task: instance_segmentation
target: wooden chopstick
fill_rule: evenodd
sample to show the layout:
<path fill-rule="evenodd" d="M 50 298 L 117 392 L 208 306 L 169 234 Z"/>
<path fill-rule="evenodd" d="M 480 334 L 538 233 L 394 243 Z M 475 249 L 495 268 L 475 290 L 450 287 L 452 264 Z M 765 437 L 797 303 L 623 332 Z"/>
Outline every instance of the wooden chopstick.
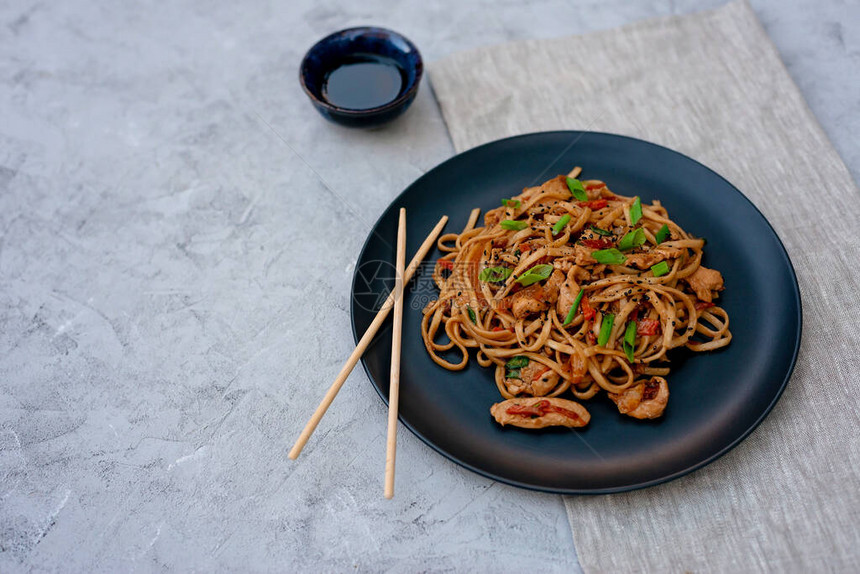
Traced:
<path fill-rule="evenodd" d="M 399 221 L 397 240 L 396 265 L 396 275 L 394 293 L 394 312 L 393 319 L 389 398 L 389 407 L 384 494 L 385 498 L 390 499 L 394 496 L 394 486 L 396 447 L 396 437 L 398 417 L 400 370 L 400 364 L 402 333 L 403 299 L 405 255 L 406 221 L 406 208 L 400 208 Z"/>
<path fill-rule="evenodd" d="M 383 304 L 374 319 L 326 393 L 321 402 L 307 423 L 288 455 L 290 459 L 296 459 L 302 450 L 358 361 L 365 351 L 392 309 L 394 298 L 393 291 Z M 407 267 L 404 274 L 404 283 L 408 283 L 432 247 L 448 220 L 448 216 L 443 216 L 424 241 Z"/>

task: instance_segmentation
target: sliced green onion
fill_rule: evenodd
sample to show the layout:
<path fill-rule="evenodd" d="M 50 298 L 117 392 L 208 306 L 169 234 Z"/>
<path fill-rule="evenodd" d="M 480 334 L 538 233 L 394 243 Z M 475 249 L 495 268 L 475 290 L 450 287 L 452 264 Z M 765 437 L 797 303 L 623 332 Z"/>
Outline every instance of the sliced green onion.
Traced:
<path fill-rule="evenodd" d="M 470 306 L 466 306 L 467 313 L 471 321 L 475 324 L 477 323 L 476 319 L 476 315 L 474 311 L 472 310 Z"/>
<path fill-rule="evenodd" d="M 569 222 L 571 220 L 571 216 L 569 214 L 565 214 L 556 222 L 552 229 L 553 235 L 558 235 Z"/>
<path fill-rule="evenodd" d="M 635 343 L 637 324 L 635 321 L 629 321 L 624 334 L 623 343 L 623 349 L 627 358 L 630 363 L 633 363 L 634 359 Z"/>
<path fill-rule="evenodd" d="M 658 263 L 651 267 L 652 272 L 654 277 L 659 277 L 665 275 L 670 272 L 670 267 L 666 261 L 661 261 L 663 262 Z"/>
<path fill-rule="evenodd" d="M 635 359 L 634 360 L 634 355 L 635 349 L 624 342 L 623 345 L 623 349 L 629 363 L 633 363 Z"/>
<path fill-rule="evenodd" d="M 629 321 L 626 328 L 624 335 L 624 341 L 631 346 L 635 344 L 635 340 L 637 328 L 637 324 L 636 321 Z"/>
<path fill-rule="evenodd" d="M 622 251 L 626 251 L 640 246 L 644 244 L 646 240 L 646 237 L 643 229 L 639 228 L 637 229 L 626 233 L 618 243 L 618 249 Z"/>
<path fill-rule="evenodd" d="M 529 358 L 522 355 L 517 355 L 516 357 L 512 357 L 505 365 L 505 379 L 520 379 L 520 369 L 529 364 Z"/>
<path fill-rule="evenodd" d="M 521 202 L 520 200 L 512 199 L 502 199 L 501 201 L 503 206 L 510 207 L 516 209 L 520 207 L 521 206 Z"/>
<path fill-rule="evenodd" d="M 539 264 L 529 269 L 519 276 L 516 280 L 521 285 L 525 287 L 537 282 L 548 278 L 552 274 L 554 267 L 549 264 Z"/>
<path fill-rule="evenodd" d="M 528 365 L 530 361 L 528 357 L 520 355 L 519 356 L 515 356 L 508 360 L 505 365 L 507 369 L 520 369 Z"/>
<path fill-rule="evenodd" d="M 591 231 L 592 231 L 597 234 L 603 236 L 611 236 L 613 232 L 606 230 L 602 229 L 592 225 L 593 226 L 590 226 Z"/>
<path fill-rule="evenodd" d="M 600 263 L 608 265 L 620 265 L 626 263 L 626 256 L 617 249 L 615 248 L 609 248 L 611 249 L 598 250 L 591 253 L 591 256 Z"/>
<path fill-rule="evenodd" d="M 663 242 L 670 236 L 670 231 L 668 225 L 664 224 L 658 231 L 655 236 L 656 241 L 657 245 Z"/>
<path fill-rule="evenodd" d="M 523 229 L 527 227 L 528 223 L 524 221 L 510 220 L 503 220 L 500 224 L 502 228 L 509 230 L 518 231 Z"/>
<path fill-rule="evenodd" d="M 637 195 L 630 209 L 630 213 L 631 225 L 635 225 L 642 217 L 642 211 L 641 200 Z"/>
<path fill-rule="evenodd" d="M 604 314 L 603 317 L 599 334 L 598 339 L 598 344 L 601 346 L 605 346 L 608 342 L 610 337 L 614 322 L 614 314 L 608 313 L 610 314 Z"/>
<path fill-rule="evenodd" d="M 508 278 L 512 274 L 513 270 L 503 266 L 497 266 L 495 267 L 490 267 L 482 269 L 479 274 L 479 280 L 485 282 L 493 282 L 495 283 L 502 282 Z"/>
<path fill-rule="evenodd" d="M 587 201 L 588 197 L 581 182 L 577 179 L 567 177 L 566 179 L 567 185 L 572 194 L 577 200 L 582 201 Z"/>
<path fill-rule="evenodd" d="M 584 293 L 584 289 L 580 289 L 563 323 L 563 327 L 569 325 L 573 320 L 577 310 L 579 306 Z"/>

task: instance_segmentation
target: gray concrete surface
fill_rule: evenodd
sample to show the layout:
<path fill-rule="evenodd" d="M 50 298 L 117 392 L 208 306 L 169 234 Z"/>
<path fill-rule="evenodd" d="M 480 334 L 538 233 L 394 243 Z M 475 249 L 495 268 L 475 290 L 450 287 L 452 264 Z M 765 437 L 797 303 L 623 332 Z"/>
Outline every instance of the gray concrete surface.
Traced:
<path fill-rule="evenodd" d="M 378 131 L 349 131 L 324 122 L 311 108 L 295 79 L 301 55 L 318 37 L 345 26 L 372 23 L 399 29 L 416 41 L 428 62 L 465 48 L 523 38 L 547 37 L 609 28 L 635 20 L 714 7 L 722 1 L 493 1 L 241 2 L 218 5 L 194 0 L 155 4 L 75 0 L 51 3 L 14 0 L 0 4 L 0 571 L 424 571 L 578 571 L 575 551 L 561 497 L 525 491 L 492 482 L 455 466 L 404 431 L 400 434 L 396 499 L 382 499 L 386 411 L 361 371 L 354 372 L 298 463 L 287 460 L 286 451 L 352 347 L 347 305 L 353 264 L 371 225 L 395 194 L 453 152 L 428 84 L 406 117 Z M 860 15 L 857 2 L 754 0 L 754 7 L 811 107 L 855 176 L 860 176 Z"/>

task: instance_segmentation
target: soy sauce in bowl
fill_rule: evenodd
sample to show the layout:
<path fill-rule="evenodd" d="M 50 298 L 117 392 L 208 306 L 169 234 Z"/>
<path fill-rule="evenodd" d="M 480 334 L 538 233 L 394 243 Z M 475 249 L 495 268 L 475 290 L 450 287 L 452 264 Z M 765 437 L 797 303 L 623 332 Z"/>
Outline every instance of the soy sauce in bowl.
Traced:
<path fill-rule="evenodd" d="M 415 99 L 423 72 L 423 64 L 420 54 L 414 44 L 399 33 L 379 27 L 357 27 L 336 32 L 318 41 L 306 54 L 299 69 L 299 79 L 302 87 L 316 110 L 325 118 L 342 125 L 356 127 L 373 127 L 392 120 L 404 112 Z"/>
<path fill-rule="evenodd" d="M 404 84 L 404 72 L 394 59 L 372 54 L 356 54 L 327 74 L 323 90 L 323 97 L 330 103 L 343 109 L 362 110 L 380 107 L 394 100 L 399 96 Z"/>

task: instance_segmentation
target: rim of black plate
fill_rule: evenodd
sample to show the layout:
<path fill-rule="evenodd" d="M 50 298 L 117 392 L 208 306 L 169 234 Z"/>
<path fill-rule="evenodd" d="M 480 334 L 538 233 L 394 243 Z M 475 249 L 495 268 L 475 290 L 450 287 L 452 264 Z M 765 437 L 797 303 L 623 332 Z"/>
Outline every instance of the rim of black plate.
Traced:
<path fill-rule="evenodd" d="M 454 155 L 439 164 L 415 180 L 393 199 L 373 225 L 356 260 L 361 260 L 377 228 L 385 217 L 392 211 L 416 182 L 431 175 L 453 158 L 470 154 L 499 142 L 551 134 L 568 134 L 572 136 L 590 134 L 628 140 L 640 144 L 660 148 L 696 164 L 715 175 L 727 184 L 729 188 L 742 197 L 761 217 L 776 240 L 793 279 L 791 287 L 798 303 L 797 308 L 798 327 L 789 367 L 774 397 L 758 418 L 735 439 L 719 451 L 686 468 L 656 479 L 622 486 L 588 489 L 575 489 L 555 488 L 513 480 L 476 467 L 441 449 L 399 415 L 398 420 L 424 443 L 442 456 L 475 473 L 499 482 L 534 491 L 566 495 L 611 494 L 641 489 L 672 481 L 710 464 L 732 450 L 748 437 L 770 413 L 782 396 L 795 369 L 800 349 L 803 327 L 802 300 L 795 270 L 784 244 L 769 221 L 751 200 L 723 176 L 700 162 L 682 153 L 667 147 L 634 137 L 605 132 L 570 130 L 552 130 L 554 131 L 533 132 L 494 140 Z M 374 389 L 387 407 L 388 402 L 379 385 L 373 384 L 373 377 L 363 356 L 361 364 Z M 354 340 L 356 345 L 363 334 L 357 333 L 353 304 L 350 308 L 350 320 Z M 357 279 L 358 269 L 357 264 L 352 278 L 351 294 Z"/>

